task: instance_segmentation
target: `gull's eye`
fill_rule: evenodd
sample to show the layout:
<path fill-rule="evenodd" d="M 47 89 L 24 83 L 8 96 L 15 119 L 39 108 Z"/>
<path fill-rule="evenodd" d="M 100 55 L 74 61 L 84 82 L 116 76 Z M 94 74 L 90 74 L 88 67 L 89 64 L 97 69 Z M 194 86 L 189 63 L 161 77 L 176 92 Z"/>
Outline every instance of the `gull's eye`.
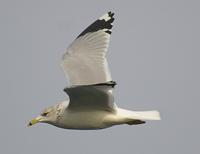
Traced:
<path fill-rule="evenodd" d="M 47 116 L 48 114 L 48 112 L 44 112 L 40 115 L 43 116 Z"/>

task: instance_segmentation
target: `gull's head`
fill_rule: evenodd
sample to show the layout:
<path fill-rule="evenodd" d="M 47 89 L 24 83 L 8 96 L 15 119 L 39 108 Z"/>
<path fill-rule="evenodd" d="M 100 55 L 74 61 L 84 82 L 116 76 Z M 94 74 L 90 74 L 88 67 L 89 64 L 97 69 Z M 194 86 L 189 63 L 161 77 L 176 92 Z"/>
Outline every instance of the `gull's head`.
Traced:
<path fill-rule="evenodd" d="M 29 126 L 31 126 L 38 123 L 47 123 L 51 124 L 56 125 L 62 117 L 62 114 L 65 108 L 65 107 L 62 102 L 61 104 L 55 105 L 45 109 L 46 110 L 43 110 L 41 114 L 35 118 L 30 121 L 28 125 Z"/>

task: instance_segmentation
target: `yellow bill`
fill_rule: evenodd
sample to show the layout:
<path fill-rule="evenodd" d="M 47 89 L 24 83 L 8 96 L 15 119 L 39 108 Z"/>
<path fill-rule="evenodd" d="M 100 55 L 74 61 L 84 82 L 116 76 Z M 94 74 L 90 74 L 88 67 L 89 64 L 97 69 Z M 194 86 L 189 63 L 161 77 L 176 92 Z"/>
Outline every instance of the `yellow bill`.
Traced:
<path fill-rule="evenodd" d="M 38 118 L 33 119 L 29 122 L 28 127 L 38 123 L 39 121 L 40 123 L 41 117 L 36 117 Z"/>

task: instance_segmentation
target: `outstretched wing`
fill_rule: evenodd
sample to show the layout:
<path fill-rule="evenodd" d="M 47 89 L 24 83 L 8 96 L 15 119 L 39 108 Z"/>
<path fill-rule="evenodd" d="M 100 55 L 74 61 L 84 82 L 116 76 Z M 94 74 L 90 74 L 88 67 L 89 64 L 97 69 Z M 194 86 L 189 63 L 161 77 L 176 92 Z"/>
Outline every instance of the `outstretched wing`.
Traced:
<path fill-rule="evenodd" d="M 97 20 L 82 32 L 67 49 L 67 50 L 63 57 L 61 65 L 64 71 L 66 76 L 68 77 L 70 86 L 85 85 L 90 85 L 100 83 L 105 83 L 111 81 L 112 81 L 111 75 L 108 66 L 106 58 L 106 53 L 108 48 L 110 36 L 111 34 L 112 24 L 114 20 L 113 15 L 114 17 L 114 13 L 108 12 L 108 13 L 104 15 Z"/>
<path fill-rule="evenodd" d="M 70 102 L 68 108 L 70 110 L 77 111 L 81 110 L 82 111 L 86 110 L 88 111 L 92 110 L 92 111 L 96 110 L 111 111 L 115 111 L 115 108 L 116 106 L 114 102 L 114 97 L 112 91 L 112 90 L 116 83 L 114 82 L 107 82 L 109 83 L 91 85 L 85 86 L 77 86 L 69 88 L 65 88 L 64 90 L 69 96 Z"/>

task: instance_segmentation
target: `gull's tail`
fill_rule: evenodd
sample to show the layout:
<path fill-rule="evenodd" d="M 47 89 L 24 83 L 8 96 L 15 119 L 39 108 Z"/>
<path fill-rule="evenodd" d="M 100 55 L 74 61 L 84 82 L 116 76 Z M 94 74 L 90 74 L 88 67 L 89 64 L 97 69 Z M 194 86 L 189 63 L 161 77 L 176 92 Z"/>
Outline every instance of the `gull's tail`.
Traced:
<path fill-rule="evenodd" d="M 118 109 L 118 112 L 121 116 L 126 118 L 127 120 L 127 122 L 126 123 L 130 125 L 135 124 L 140 124 L 145 123 L 146 120 L 158 120 L 162 119 L 160 117 L 160 113 L 157 111 L 156 110 L 152 111 L 132 111 L 123 109 L 119 108 L 121 109 Z"/>

